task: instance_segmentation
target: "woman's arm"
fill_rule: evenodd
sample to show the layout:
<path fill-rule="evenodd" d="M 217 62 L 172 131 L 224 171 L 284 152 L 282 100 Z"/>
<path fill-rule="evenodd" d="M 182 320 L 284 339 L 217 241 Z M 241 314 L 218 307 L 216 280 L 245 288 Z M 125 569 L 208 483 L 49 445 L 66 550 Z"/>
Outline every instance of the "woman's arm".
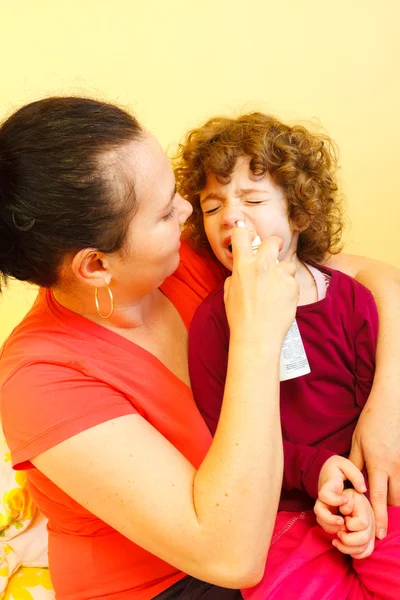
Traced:
<path fill-rule="evenodd" d="M 33 464 L 76 501 L 134 542 L 185 572 L 218 585 L 239 588 L 255 584 L 262 576 L 278 504 L 282 473 L 282 446 L 279 409 L 279 355 L 284 336 L 294 318 L 298 292 L 294 278 L 286 272 L 290 267 L 275 264 L 279 245 L 271 237 L 253 258 L 247 231 L 241 230 L 233 239 L 235 258 L 234 272 L 227 282 L 226 303 L 231 332 L 227 379 L 220 422 L 208 453 L 197 471 L 167 440 L 139 415 L 127 415 L 96 426 L 62 442 L 32 459 Z"/>
<path fill-rule="evenodd" d="M 364 463 L 368 471 L 371 501 L 375 513 L 378 537 L 385 537 L 387 529 L 387 502 L 391 505 L 400 505 L 400 331 L 400 271 L 394 267 L 379 261 L 353 255 L 340 254 L 329 258 L 328 262 L 332 266 L 354 277 L 373 292 L 379 315 L 379 329 L 374 383 L 367 403 L 358 422 L 353 438 L 353 446 L 350 458 L 361 469 Z"/>

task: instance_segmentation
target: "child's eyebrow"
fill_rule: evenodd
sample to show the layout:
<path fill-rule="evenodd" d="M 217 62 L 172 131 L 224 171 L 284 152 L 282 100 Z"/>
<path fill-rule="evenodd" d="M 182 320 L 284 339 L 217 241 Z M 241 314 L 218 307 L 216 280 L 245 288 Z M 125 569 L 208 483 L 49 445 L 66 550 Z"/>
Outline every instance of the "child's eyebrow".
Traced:
<path fill-rule="evenodd" d="M 226 197 L 222 195 L 214 192 L 209 192 L 211 193 L 207 194 L 204 198 L 200 199 L 200 204 L 201 204 L 211 199 L 219 200 L 223 201 L 225 198 Z"/>
<path fill-rule="evenodd" d="M 239 197 L 247 194 L 254 193 L 258 193 L 269 194 L 268 190 L 257 188 L 242 188 L 236 191 L 235 196 Z M 208 200 L 216 200 L 225 201 L 225 195 L 219 194 L 215 192 L 211 192 L 204 197 L 200 199 L 200 204 L 202 204 Z"/>

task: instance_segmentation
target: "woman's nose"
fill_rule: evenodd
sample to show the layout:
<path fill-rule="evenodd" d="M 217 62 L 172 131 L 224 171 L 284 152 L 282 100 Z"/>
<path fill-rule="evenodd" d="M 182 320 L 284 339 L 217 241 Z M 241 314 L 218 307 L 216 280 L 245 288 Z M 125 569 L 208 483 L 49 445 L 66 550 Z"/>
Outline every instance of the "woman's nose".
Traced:
<path fill-rule="evenodd" d="M 180 201 L 179 210 L 179 220 L 181 225 L 185 223 L 185 222 L 193 212 L 193 208 L 191 204 L 186 200 L 179 195 L 179 203 Z"/>

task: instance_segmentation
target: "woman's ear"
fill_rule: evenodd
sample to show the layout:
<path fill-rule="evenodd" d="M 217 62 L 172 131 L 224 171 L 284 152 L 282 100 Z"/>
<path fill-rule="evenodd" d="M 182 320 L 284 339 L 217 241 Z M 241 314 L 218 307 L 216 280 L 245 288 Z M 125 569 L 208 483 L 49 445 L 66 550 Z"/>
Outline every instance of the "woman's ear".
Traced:
<path fill-rule="evenodd" d="M 79 281 L 93 287 L 101 287 L 105 283 L 109 286 L 112 276 L 110 269 L 110 263 L 106 254 L 90 248 L 86 248 L 79 251 L 74 257 L 71 264 L 72 272 Z"/>

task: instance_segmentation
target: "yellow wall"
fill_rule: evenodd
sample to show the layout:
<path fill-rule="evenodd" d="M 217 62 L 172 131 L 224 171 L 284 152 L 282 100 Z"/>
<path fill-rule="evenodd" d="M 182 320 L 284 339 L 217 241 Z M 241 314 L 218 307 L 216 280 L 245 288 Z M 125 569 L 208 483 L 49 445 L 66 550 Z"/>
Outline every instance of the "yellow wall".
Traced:
<path fill-rule="evenodd" d="M 399 217 L 400 187 L 399 166 L 400 114 L 400 0 L 394 0 L 201 0 L 0 0 L 1 52 L 0 118 L 18 106 L 43 95 L 77 93 L 87 93 L 129 106 L 166 146 L 178 140 L 187 129 L 216 113 L 229 113 L 258 108 L 275 113 L 286 119 L 319 119 L 341 148 L 342 181 L 347 198 L 350 227 L 346 234 L 346 250 L 382 259 L 400 267 Z M 0 342 L 26 310 L 33 295 L 17 283 L 0 303 Z"/>

